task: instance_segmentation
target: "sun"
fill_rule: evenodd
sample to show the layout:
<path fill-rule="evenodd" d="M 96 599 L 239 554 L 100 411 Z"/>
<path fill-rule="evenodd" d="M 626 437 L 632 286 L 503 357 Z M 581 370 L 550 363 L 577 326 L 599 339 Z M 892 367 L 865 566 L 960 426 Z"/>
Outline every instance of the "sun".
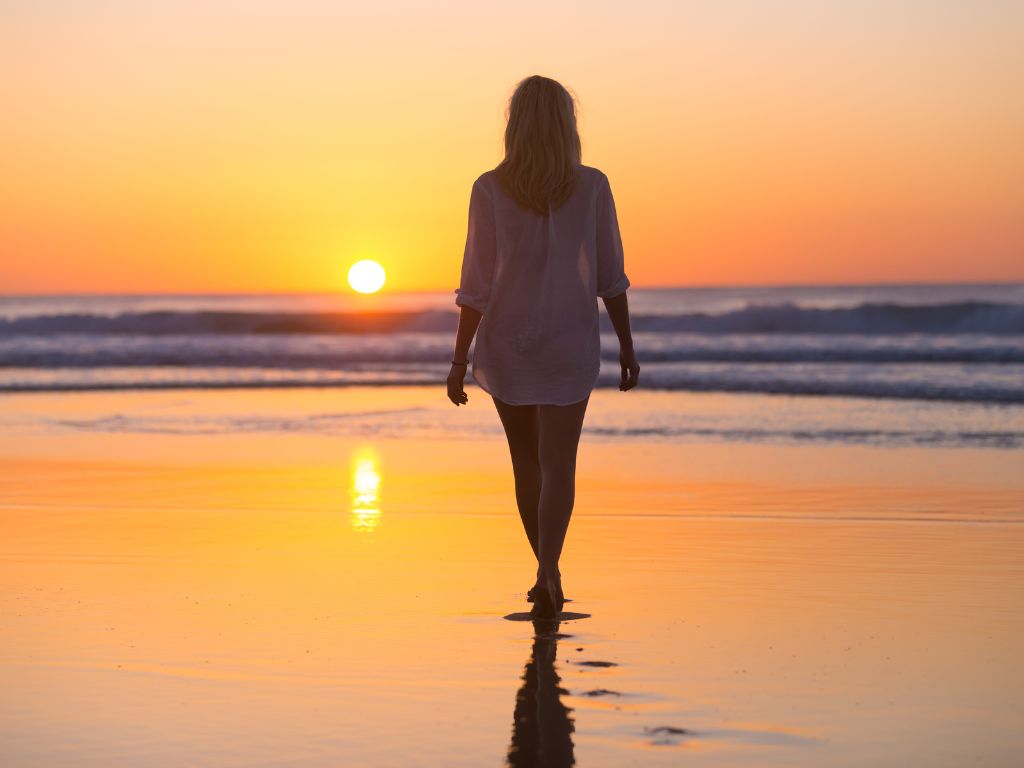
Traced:
<path fill-rule="evenodd" d="M 385 270 L 377 261 L 366 259 L 354 263 L 348 271 L 348 282 L 354 291 L 364 294 L 373 294 L 380 290 L 384 285 L 386 278 Z"/>

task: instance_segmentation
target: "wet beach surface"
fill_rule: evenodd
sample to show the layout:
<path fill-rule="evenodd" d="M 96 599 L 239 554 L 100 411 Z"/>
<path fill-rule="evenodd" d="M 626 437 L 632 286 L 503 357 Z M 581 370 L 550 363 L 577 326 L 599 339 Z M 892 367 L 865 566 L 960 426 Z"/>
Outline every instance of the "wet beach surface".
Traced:
<path fill-rule="evenodd" d="M 66 412 L 94 420 L 179 409 L 182 392 L 135 395 L 41 396 L 2 407 L 9 429 L 0 445 L 0 515 L 5 536 L 0 560 L 0 751 L 5 765 L 527 765 L 576 763 L 580 765 L 1013 765 L 1021 750 L 1019 637 L 1024 624 L 1024 498 L 1017 451 L 757 443 L 632 443 L 592 440 L 581 449 L 578 503 L 562 567 L 569 604 L 558 622 L 531 622 L 524 593 L 532 581 L 530 554 L 513 507 L 505 447 L 497 441 L 258 432 L 197 434 L 43 428 L 25 414 Z M 317 411 L 323 404 L 287 393 L 205 393 L 190 406 L 195 413 Z M 419 393 L 396 393 L 414 407 Z"/>

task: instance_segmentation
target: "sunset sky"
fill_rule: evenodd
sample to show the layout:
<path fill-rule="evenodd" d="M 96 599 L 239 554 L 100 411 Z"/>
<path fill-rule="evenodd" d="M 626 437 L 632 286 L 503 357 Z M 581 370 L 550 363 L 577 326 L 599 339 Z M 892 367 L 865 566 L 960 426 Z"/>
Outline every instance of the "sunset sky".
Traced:
<path fill-rule="evenodd" d="M 500 160 L 504 105 L 516 80 L 537 72 L 561 80 L 580 96 L 584 162 L 608 173 L 617 202 L 631 280 L 637 286 L 1024 279 L 1024 2 L 923 0 L 656 2 L 378 2 L 177 0 L 173 2 L 14 0 L 0 6 L 0 293 L 128 292 L 255 292 L 343 290 L 347 266 L 366 257 L 384 264 L 390 290 L 453 289 L 458 281 L 471 181 Z"/>

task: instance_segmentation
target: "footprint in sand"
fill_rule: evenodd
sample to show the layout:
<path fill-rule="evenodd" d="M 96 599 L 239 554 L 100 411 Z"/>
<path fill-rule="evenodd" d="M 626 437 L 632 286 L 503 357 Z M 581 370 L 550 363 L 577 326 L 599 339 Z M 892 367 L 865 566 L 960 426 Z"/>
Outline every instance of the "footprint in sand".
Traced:
<path fill-rule="evenodd" d="M 695 735 L 693 731 L 687 729 L 670 726 L 661 726 L 652 728 L 645 728 L 644 731 L 648 735 L 656 737 L 651 741 L 651 745 L 662 746 L 675 746 L 686 740 L 684 737 L 691 737 Z"/>
<path fill-rule="evenodd" d="M 590 697 L 615 696 L 617 697 L 622 695 L 620 692 L 607 689 L 600 688 L 589 691 L 582 692 L 580 695 Z"/>

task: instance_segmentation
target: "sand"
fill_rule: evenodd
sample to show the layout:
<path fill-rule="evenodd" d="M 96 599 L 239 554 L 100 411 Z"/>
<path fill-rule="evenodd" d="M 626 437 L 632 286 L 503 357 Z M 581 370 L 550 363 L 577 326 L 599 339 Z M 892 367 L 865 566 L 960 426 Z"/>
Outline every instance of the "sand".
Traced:
<path fill-rule="evenodd" d="M 0 757 L 5 766 L 336 765 L 579 765 L 1015 766 L 1023 748 L 1020 643 L 1024 619 L 1024 466 L 1020 451 L 724 442 L 588 441 L 580 452 L 578 501 L 562 566 L 571 615 L 555 625 L 521 620 L 533 567 L 513 506 L 506 448 L 490 434 L 473 441 L 420 429 L 411 437 L 268 431 L 147 432 L 117 429 L 112 417 L 147 411 L 300 413 L 317 409 L 328 396 L 370 403 L 377 394 L 354 391 L 109 394 L 9 396 L 0 406 L 8 427 L 0 441 Z M 424 390 L 389 390 L 389 405 L 415 408 Z M 67 427 L 75 419 L 93 419 L 91 428 Z"/>

